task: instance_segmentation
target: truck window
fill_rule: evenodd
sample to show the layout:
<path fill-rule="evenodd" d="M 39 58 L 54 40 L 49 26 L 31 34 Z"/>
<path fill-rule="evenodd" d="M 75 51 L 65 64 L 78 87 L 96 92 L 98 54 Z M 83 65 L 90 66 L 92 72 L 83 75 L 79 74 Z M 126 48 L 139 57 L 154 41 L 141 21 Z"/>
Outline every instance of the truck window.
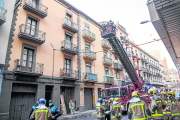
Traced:
<path fill-rule="evenodd" d="M 111 97 L 120 97 L 120 91 L 119 93 L 120 89 L 119 91 L 120 88 L 115 88 L 117 89 L 112 89 L 112 94 L 113 96 Z"/>
<path fill-rule="evenodd" d="M 123 96 L 127 94 L 127 88 L 122 88 L 122 94 Z"/>
<path fill-rule="evenodd" d="M 131 92 L 131 94 L 134 90 L 133 86 L 130 86 Z"/>

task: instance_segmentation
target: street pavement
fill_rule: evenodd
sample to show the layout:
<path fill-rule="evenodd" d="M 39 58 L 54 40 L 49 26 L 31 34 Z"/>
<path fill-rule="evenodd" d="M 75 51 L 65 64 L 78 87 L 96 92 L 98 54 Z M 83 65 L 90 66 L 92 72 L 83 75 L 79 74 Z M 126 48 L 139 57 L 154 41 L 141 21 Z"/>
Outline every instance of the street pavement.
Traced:
<path fill-rule="evenodd" d="M 94 115 L 87 117 L 83 117 L 75 119 L 66 119 L 69 120 L 100 120 L 98 119 L 97 118 L 96 114 L 92 114 Z M 123 116 L 122 120 L 129 120 L 127 118 L 127 114 L 123 114 Z"/>

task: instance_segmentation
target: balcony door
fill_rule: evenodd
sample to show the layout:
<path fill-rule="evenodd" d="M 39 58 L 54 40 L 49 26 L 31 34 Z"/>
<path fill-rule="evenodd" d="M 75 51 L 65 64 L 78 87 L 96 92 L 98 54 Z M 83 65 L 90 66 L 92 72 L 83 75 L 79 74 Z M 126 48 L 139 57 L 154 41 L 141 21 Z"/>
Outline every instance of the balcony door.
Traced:
<path fill-rule="evenodd" d="M 35 36 L 36 35 L 36 31 L 37 21 L 30 18 L 28 18 L 26 26 L 26 34 L 28 34 L 32 36 Z"/>
<path fill-rule="evenodd" d="M 65 58 L 64 72 L 67 77 L 70 77 L 72 71 L 71 68 L 71 59 L 69 59 Z"/>
<path fill-rule="evenodd" d="M 64 35 L 66 36 L 65 45 L 64 45 L 66 49 L 68 49 L 72 50 L 72 41 L 71 43 L 72 39 L 72 35 L 70 35 L 67 33 Z"/>
<path fill-rule="evenodd" d="M 66 22 L 65 20 L 66 24 L 68 24 L 68 25 L 73 27 L 73 23 L 72 25 L 73 22 L 71 22 L 72 20 L 72 16 L 70 14 L 66 13 L 66 18 L 65 16 L 66 20 L 65 18 Z"/>
<path fill-rule="evenodd" d="M 33 58 L 34 50 L 26 48 L 24 48 L 23 53 L 22 59 L 21 62 L 21 71 L 28 72 L 32 72 L 33 62 Z"/>
<path fill-rule="evenodd" d="M 85 52 L 86 56 L 91 56 L 91 46 L 89 42 L 85 42 Z"/>
<path fill-rule="evenodd" d="M 105 76 L 108 75 L 109 75 L 109 68 L 107 67 L 105 67 Z"/>
<path fill-rule="evenodd" d="M 120 75 L 119 71 L 116 71 L 116 79 L 120 79 Z"/>
<path fill-rule="evenodd" d="M 90 30 L 90 28 L 88 24 L 85 24 L 85 29 L 84 33 L 85 31 L 85 35 L 90 36 L 89 28 Z"/>
<path fill-rule="evenodd" d="M 39 0 L 29 0 L 30 7 L 31 5 L 32 7 L 37 9 L 39 6 Z"/>

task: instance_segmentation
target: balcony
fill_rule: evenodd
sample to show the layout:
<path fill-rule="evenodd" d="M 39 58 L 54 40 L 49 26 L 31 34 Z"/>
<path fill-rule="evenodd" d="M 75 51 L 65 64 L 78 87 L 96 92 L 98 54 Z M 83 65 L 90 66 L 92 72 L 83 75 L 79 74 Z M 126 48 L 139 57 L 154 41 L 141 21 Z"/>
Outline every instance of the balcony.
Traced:
<path fill-rule="evenodd" d="M 61 69 L 60 70 L 60 77 L 64 80 L 78 80 L 78 71 L 71 69 L 63 68 Z"/>
<path fill-rule="evenodd" d="M 88 41 L 91 42 L 95 41 L 96 38 L 94 33 L 93 33 L 88 30 L 84 29 L 82 32 L 82 37 Z"/>
<path fill-rule="evenodd" d="M 109 42 L 105 39 L 103 39 L 102 42 L 101 46 L 105 49 L 109 50 L 110 48 L 111 50 L 111 46 Z"/>
<path fill-rule="evenodd" d="M 133 53 L 132 56 L 134 58 L 138 57 L 136 55 L 136 54 Z"/>
<path fill-rule="evenodd" d="M 97 82 L 98 78 L 97 80 L 97 74 L 89 73 L 85 72 L 87 73 L 83 73 L 84 77 L 84 79 L 83 77 L 84 82 Z"/>
<path fill-rule="evenodd" d="M 133 65 L 135 70 L 138 70 L 138 65 Z"/>
<path fill-rule="evenodd" d="M 126 50 L 125 50 L 127 54 L 128 57 L 131 57 L 131 52 Z"/>
<path fill-rule="evenodd" d="M 121 65 L 119 62 L 114 62 L 113 64 L 113 68 L 114 70 L 118 70 L 122 71 L 123 69 L 122 63 Z"/>
<path fill-rule="evenodd" d="M 147 69 L 143 68 L 143 72 L 147 73 Z"/>
<path fill-rule="evenodd" d="M 74 44 L 69 41 L 65 40 L 61 42 L 61 51 L 67 53 L 74 55 L 77 55 L 77 45 Z"/>
<path fill-rule="evenodd" d="M 104 83 L 107 84 L 114 84 L 114 77 L 109 75 L 105 75 L 107 76 L 104 76 Z"/>
<path fill-rule="evenodd" d="M 5 21 L 6 23 L 6 18 L 7 10 L 1 7 L 0 8 L 0 25 L 2 25 Z"/>
<path fill-rule="evenodd" d="M 15 63 L 15 67 L 13 71 L 15 75 L 16 74 L 25 75 L 32 76 L 36 76 L 34 77 L 38 76 L 42 76 L 43 74 L 44 64 L 40 63 L 37 63 L 29 62 L 19 59 L 17 59 L 13 62 Z"/>
<path fill-rule="evenodd" d="M 62 27 L 67 30 L 71 32 L 76 33 L 78 32 L 78 25 L 73 22 L 72 21 L 67 19 L 64 17 L 63 20 Z"/>
<path fill-rule="evenodd" d="M 142 66 L 138 66 L 138 70 L 141 71 L 143 70 L 143 67 Z"/>
<path fill-rule="evenodd" d="M 103 59 L 103 63 L 104 65 L 108 65 L 108 66 L 112 65 L 112 59 L 107 57 L 108 56 L 104 56 Z"/>
<path fill-rule="evenodd" d="M 83 50 L 83 58 L 89 60 L 94 61 L 92 60 L 96 60 L 96 52 L 93 52 L 89 50 Z"/>
<path fill-rule="evenodd" d="M 23 7 L 24 9 L 37 15 L 43 18 L 47 16 L 48 9 L 49 8 L 45 6 L 40 3 L 37 3 L 37 0 L 24 0 Z"/>
<path fill-rule="evenodd" d="M 43 44 L 45 41 L 46 33 L 41 31 L 37 29 L 34 29 L 30 28 L 30 26 L 23 24 L 22 24 L 19 26 L 20 30 L 18 36 L 20 38 L 31 41 L 32 42 L 38 43 L 39 44 Z"/>

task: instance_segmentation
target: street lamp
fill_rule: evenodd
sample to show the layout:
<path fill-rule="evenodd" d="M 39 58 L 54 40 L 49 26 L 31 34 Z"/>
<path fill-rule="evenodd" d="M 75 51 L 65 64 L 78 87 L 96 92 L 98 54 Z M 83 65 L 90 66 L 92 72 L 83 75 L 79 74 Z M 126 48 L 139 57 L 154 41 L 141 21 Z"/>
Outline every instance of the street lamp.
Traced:
<path fill-rule="evenodd" d="M 144 20 L 143 22 L 142 20 L 140 24 L 144 24 L 150 22 L 149 20 Z"/>

